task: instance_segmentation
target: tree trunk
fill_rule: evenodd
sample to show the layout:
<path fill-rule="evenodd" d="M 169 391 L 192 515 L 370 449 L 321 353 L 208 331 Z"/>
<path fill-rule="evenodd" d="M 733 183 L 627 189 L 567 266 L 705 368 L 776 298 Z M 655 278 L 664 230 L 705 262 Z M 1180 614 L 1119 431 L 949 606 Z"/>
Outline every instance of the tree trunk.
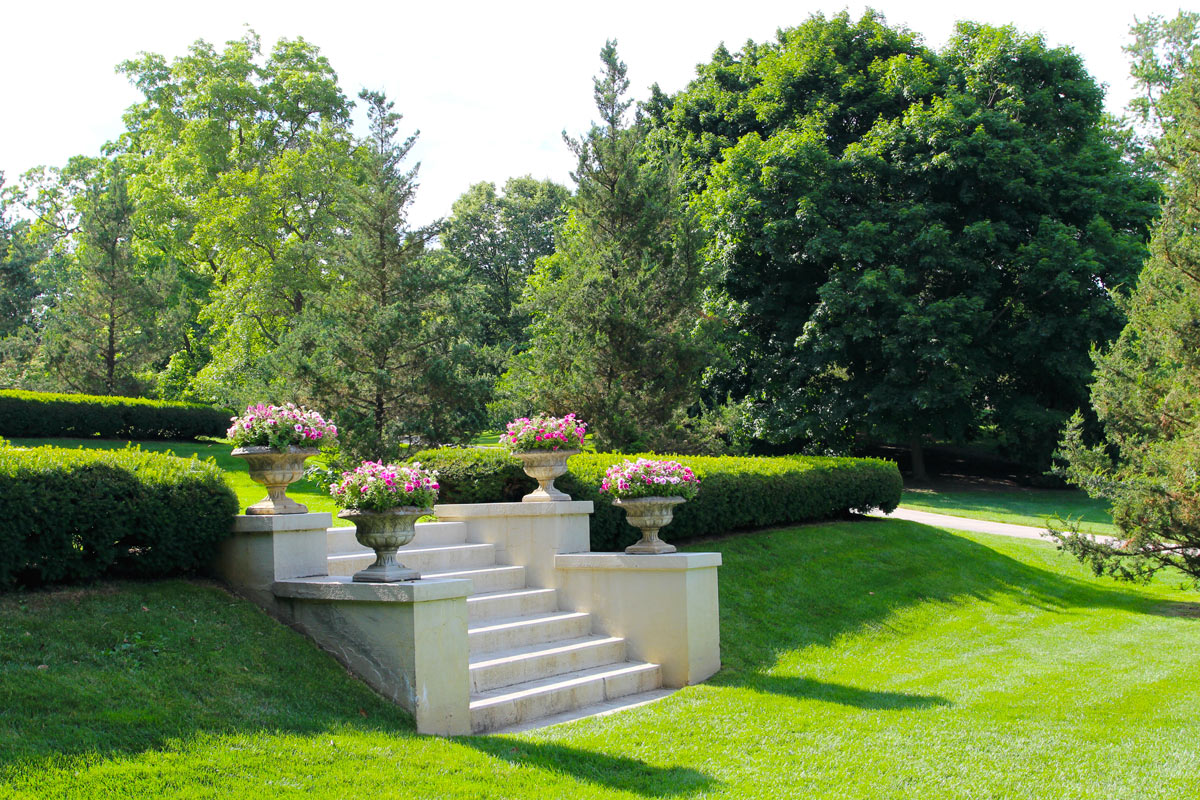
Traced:
<path fill-rule="evenodd" d="M 924 454 L 921 438 L 919 435 L 913 435 L 910 441 L 911 463 L 911 477 L 914 482 L 923 483 L 928 481 L 928 475 L 926 470 Z"/>

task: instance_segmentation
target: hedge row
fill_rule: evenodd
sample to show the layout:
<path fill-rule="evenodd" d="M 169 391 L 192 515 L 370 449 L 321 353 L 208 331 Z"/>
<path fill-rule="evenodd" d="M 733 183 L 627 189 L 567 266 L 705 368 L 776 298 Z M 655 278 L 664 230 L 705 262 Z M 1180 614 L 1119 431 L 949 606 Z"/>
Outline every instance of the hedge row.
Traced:
<path fill-rule="evenodd" d="M 220 469 L 211 463 L 130 449 L 119 451 L 76 450 L 48 447 L 25 449 L 0 445 L 0 590 L 52 583 L 78 583 L 108 576 L 154 577 L 195 572 L 211 563 L 217 543 L 230 534 L 232 516 L 237 513 L 237 499 Z"/>
<path fill-rule="evenodd" d="M 119 397 L 61 394 L 6 390 L 0 392 L 0 437 L 91 437 L 137 439 L 193 439 L 199 436 L 224 436 L 230 423 L 231 412 L 199 405 Z"/>
<path fill-rule="evenodd" d="M 661 535 L 673 542 L 739 530 L 839 518 L 851 511 L 878 508 L 891 512 L 900 501 L 903 481 L 894 462 L 877 459 L 790 456 L 766 458 L 676 456 L 702 479 L 698 497 L 676 508 L 675 519 Z M 419 452 L 411 459 L 438 471 L 442 503 L 513 502 L 536 487 L 536 482 L 524 475 L 519 461 L 500 449 L 442 448 Z M 619 550 L 637 540 L 640 534 L 624 521 L 624 513 L 598 492 L 606 467 L 633 456 L 583 453 L 569 459 L 569 472 L 554 483 L 577 500 L 593 500 L 596 509 L 591 519 L 591 545 L 595 551 Z"/>

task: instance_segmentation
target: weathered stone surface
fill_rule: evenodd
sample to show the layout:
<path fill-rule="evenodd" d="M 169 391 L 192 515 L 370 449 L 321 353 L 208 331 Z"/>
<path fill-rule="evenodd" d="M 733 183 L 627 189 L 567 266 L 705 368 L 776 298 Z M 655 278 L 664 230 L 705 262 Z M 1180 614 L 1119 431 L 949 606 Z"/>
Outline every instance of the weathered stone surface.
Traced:
<path fill-rule="evenodd" d="M 470 580 L 429 580 L 390 584 L 356 583 L 348 577 L 327 577 L 280 581 L 273 586 L 284 618 L 318 643 L 375 690 L 413 713 L 420 734 L 459 735 L 470 732 L 466 596 L 471 590 Z"/>
<path fill-rule="evenodd" d="M 561 576 L 558 588 L 561 606 L 591 613 L 601 633 L 625 638 L 630 657 L 661 665 L 664 686 L 677 687 L 703 682 L 720 668 L 718 586 L 717 575 L 722 556 L 718 553 L 676 553 L 660 555 L 633 555 L 622 553 L 583 553 L 556 555 L 555 562 Z"/>

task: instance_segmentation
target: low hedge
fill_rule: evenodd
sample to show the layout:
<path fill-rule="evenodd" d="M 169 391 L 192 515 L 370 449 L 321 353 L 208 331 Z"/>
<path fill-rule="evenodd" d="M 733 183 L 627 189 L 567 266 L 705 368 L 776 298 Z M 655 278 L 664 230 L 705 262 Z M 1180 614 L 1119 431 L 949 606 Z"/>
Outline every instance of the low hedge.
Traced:
<path fill-rule="evenodd" d="M 3 389 L 0 393 L 0 436 L 42 438 L 65 437 L 90 437 L 136 439 L 193 439 L 199 436 L 224 437 L 230 422 L 231 412 L 200 405 L 121 397 L 45 393 Z"/>
<path fill-rule="evenodd" d="M 211 563 L 217 543 L 230 534 L 232 516 L 237 513 L 237 498 L 220 469 L 211 463 L 130 449 L 116 451 L 74 450 L 53 447 L 21 448 L 0 446 L 0 590 L 54 583 L 78 583 L 105 577 L 158 577 L 196 572 Z"/>
<path fill-rule="evenodd" d="M 891 512 L 901 500 L 902 480 L 896 463 L 879 459 L 789 456 L 785 457 L 710 457 L 672 456 L 693 469 L 702 481 L 698 497 L 676 508 L 674 522 L 662 533 L 668 541 L 676 542 L 738 530 L 839 518 L 854 510 L 882 509 Z M 421 451 L 411 459 L 439 472 L 442 503 L 512 502 L 536 487 L 536 482 L 524 475 L 520 462 L 500 449 L 444 448 Z M 569 459 L 569 472 L 554 483 L 577 500 L 593 500 L 596 509 L 591 519 L 591 545 L 595 551 L 619 550 L 639 539 L 639 533 L 624 521 L 624 513 L 598 490 L 606 468 L 632 455 L 582 453 Z"/>

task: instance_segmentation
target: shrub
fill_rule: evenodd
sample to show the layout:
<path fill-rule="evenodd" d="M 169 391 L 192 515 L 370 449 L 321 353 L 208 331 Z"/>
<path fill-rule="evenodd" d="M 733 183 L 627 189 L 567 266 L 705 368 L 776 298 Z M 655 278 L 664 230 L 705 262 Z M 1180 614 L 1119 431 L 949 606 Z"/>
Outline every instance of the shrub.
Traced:
<path fill-rule="evenodd" d="M 230 422 L 230 412 L 199 405 L 120 397 L 43 393 L 3 389 L 0 393 L 0 435 L 11 437 L 62 437 L 66 436 L 137 439 L 193 439 L 199 436 L 223 437 Z"/>
<path fill-rule="evenodd" d="M 232 516 L 237 512 L 237 500 L 219 468 L 210 463 L 129 449 L 121 451 L 72 450 L 50 447 L 24 448 L 0 447 L 0 589 L 54 583 L 77 583 L 107 576 L 153 577 L 196 572 L 211 563 L 217 543 L 230 533 Z"/>
<path fill-rule="evenodd" d="M 662 533 L 668 541 L 676 542 L 733 531 L 838 518 L 853 510 L 894 509 L 900 501 L 903 481 L 894 462 L 877 459 L 791 456 L 772 458 L 673 456 L 692 469 L 702 484 L 696 498 L 676 508 L 674 522 Z M 518 460 L 497 449 L 444 448 L 420 452 L 413 457 L 427 467 L 438 470 L 443 503 L 512 502 L 536 487 L 536 482 L 524 475 Z M 584 453 L 571 457 L 568 472 L 554 483 L 577 500 L 592 500 L 596 507 L 591 519 L 591 545 L 596 551 L 619 550 L 639 539 L 639 533 L 625 522 L 623 513 L 599 492 L 606 468 L 630 457 L 625 455 Z"/>

